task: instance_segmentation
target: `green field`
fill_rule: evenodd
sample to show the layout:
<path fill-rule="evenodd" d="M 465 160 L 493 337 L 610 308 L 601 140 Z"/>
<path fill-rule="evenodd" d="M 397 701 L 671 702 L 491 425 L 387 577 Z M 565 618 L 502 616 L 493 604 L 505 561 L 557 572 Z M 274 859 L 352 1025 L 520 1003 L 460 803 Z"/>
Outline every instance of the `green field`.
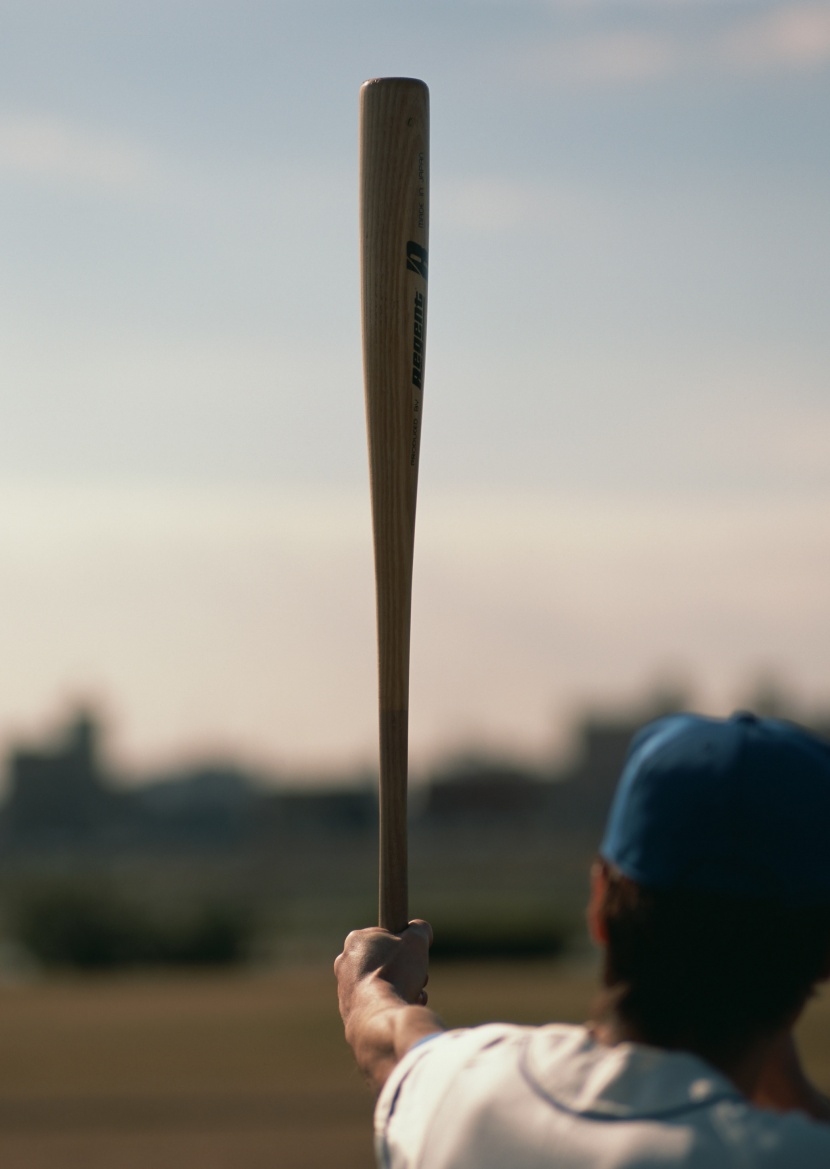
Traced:
<path fill-rule="evenodd" d="M 310 1169 L 371 1169 L 371 1098 L 353 1067 L 341 1035 L 330 970 L 317 967 L 266 973 L 151 975 L 49 980 L 0 989 L 0 1162 L 5 1169 Z M 496 1019 L 533 1022 L 585 1018 L 594 983 L 584 968 L 540 962 L 508 965 L 491 964 L 435 966 L 430 985 L 432 1003 L 451 1026 Z M 830 1089 L 830 996 L 813 1005 L 801 1031 L 809 1066 L 824 1087 Z"/>

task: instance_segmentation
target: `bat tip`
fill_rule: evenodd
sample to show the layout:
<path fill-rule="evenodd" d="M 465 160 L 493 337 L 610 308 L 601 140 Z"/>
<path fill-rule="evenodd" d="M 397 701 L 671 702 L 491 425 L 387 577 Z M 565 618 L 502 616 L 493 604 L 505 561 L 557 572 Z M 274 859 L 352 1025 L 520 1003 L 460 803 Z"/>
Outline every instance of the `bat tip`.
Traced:
<path fill-rule="evenodd" d="M 426 83 L 419 79 L 408 77 L 377 77 L 369 79 L 363 83 L 360 90 L 364 91 L 371 87 L 402 87 L 413 86 L 428 90 Z"/>

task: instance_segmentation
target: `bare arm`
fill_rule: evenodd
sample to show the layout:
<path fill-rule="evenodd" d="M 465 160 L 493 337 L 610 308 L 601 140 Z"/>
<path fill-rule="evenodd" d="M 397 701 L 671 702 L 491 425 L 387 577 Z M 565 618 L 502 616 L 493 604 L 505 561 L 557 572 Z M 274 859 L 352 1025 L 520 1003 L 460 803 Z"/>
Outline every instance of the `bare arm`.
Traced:
<path fill-rule="evenodd" d="M 377 1092 L 382 1087 L 395 1065 L 418 1040 L 445 1029 L 440 1020 L 427 1006 L 425 987 L 428 977 L 428 952 L 433 932 L 426 921 L 414 921 L 400 934 L 393 934 L 377 927 L 353 932 L 346 939 L 344 949 L 335 962 L 340 1012 L 344 1022 L 346 1039 L 352 1048 L 358 1066 Z"/>

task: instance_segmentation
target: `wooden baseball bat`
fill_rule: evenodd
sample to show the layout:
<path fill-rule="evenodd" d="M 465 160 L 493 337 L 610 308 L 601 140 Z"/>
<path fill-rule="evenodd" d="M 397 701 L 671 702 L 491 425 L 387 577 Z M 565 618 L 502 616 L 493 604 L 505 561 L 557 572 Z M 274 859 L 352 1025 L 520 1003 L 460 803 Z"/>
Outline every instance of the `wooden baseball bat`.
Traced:
<path fill-rule="evenodd" d="M 365 399 L 370 470 L 375 563 L 379 684 L 380 785 L 379 925 L 398 933 L 408 922 L 407 803 L 410 627 L 414 535 L 421 423 L 426 330 L 428 239 L 428 89 L 422 81 L 404 78 L 382 78 L 365 82 L 360 93 L 360 194 L 362 323 Z"/>

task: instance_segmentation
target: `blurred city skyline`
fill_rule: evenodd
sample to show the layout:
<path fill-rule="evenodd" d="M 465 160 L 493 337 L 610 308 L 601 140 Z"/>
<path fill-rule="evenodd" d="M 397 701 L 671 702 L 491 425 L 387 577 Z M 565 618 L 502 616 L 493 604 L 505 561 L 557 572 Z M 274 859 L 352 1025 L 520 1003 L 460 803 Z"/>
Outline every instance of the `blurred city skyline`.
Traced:
<path fill-rule="evenodd" d="M 357 92 L 370 75 L 420 75 L 433 94 L 431 282 L 413 613 L 411 733 L 414 763 L 476 741 L 493 750 L 547 751 L 583 706 L 634 703 L 662 678 L 687 684 L 698 707 L 725 714 L 766 677 L 778 677 L 804 708 L 826 706 L 830 579 L 829 141 L 830 5 L 822 0 L 464 0 L 409 9 L 386 2 L 130 0 L 0 2 L 0 199 L 2 208 L 0 442 L 0 641 L 7 680 L 0 709 L 0 744 L 38 736 L 80 701 L 104 709 L 119 757 L 138 769 L 219 753 L 296 771 L 371 765 L 376 751 L 374 603 L 360 358 L 357 262 Z"/>

